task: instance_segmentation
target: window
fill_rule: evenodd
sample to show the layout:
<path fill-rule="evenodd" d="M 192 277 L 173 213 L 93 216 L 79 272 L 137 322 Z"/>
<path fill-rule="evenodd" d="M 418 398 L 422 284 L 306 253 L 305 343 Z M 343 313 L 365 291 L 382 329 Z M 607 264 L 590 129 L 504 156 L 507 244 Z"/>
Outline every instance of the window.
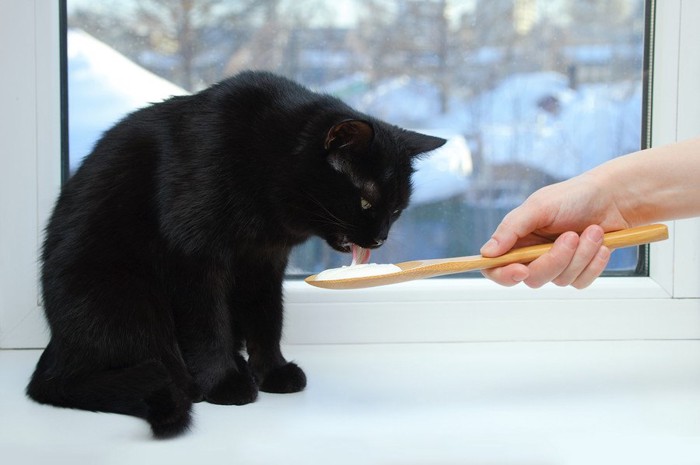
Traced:
<path fill-rule="evenodd" d="M 700 282 L 699 253 L 700 220 L 685 220 L 671 223 L 671 239 L 650 246 L 650 277 L 601 278 L 586 291 L 548 287 L 535 291 L 520 287 L 506 289 L 484 280 L 445 279 L 424 281 L 363 291 L 338 292 L 316 289 L 299 282 L 289 282 L 286 291 L 287 313 L 286 342 L 360 342 L 577 339 L 681 339 L 700 338 Z M 0 348 L 43 347 L 48 338 L 38 300 L 37 257 L 44 225 L 60 187 L 60 118 L 59 13 L 58 2 L 8 0 L 3 3 L 0 18 L 0 39 L 7 45 L 0 56 L 4 68 L 14 71 L 0 75 L 0 150 L 4 161 L 0 176 L 0 308 Z M 647 91 L 653 103 L 647 123 L 654 146 L 696 136 L 700 125 L 700 90 L 696 83 L 700 70 L 700 59 L 694 47 L 700 40 L 700 3 L 689 0 L 654 2 L 652 23 L 656 25 L 652 42 L 654 79 Z"/>
<path fill-rule="evenodd" d="M 155 0 L 91 2 L 68 0 L 68 72 L 71 169 L 77 165 L 103 131 L 130 110 L 177 93 L 195 92 L 243 69 L 267 69 L 287 76 L 317 90 L 337 95 L 355 108 L 401 126 L 453 139 L 449 150 L 420 161 L 414 178 L 415 190 L 411 206 L 394 226 L 387 243 L 373 253 L 373 261 L 389 263 L 418 259 L 476 254 L 505 213 L 516 206 L 537 188 L 572 176 L 616 156 L 640 149 L 643 119 L 644 33 L 646 1 L 642 0 L 536 2 L 517 0 L 460 1 L 386 0 L 222 1 L 164 2 Z M 332 251 L 321 239 L 313 239 L 294 250 L 287 274 L 302 276 L 348 263 L 348 256 Z M 641 261 L 636 248 L 615 251 L 608 269 L 632 275 Z"/>

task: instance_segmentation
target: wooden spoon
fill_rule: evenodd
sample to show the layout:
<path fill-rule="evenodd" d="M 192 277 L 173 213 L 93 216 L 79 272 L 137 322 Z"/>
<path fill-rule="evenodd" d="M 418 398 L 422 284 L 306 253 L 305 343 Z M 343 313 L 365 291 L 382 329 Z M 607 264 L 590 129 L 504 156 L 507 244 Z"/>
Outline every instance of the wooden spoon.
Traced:
<path fill-rule="evenodd" d="M 393 273 L 373 276 L 323 280 L 318 280 L 316 275 L 309 276 L 305 280 L 308 284 L 318 287 L 329 289 L 352 289 L 365 288 L 398 283 L 413 280 L 497 267 L 513 263 L 528 263 L 534 260 L 551 249 L 552 243 L 547 243 L 513 250 L 501 256 L 492 258 L 486 258 L 479 255 L 438 259 L 416 260 L 396 264 L 402 270 Z M 604 244 L 611 249 L 633 246 L 668 239 L 668 228 L 662 224 L 655 224 L 612 232 L 604 234 Z"/>

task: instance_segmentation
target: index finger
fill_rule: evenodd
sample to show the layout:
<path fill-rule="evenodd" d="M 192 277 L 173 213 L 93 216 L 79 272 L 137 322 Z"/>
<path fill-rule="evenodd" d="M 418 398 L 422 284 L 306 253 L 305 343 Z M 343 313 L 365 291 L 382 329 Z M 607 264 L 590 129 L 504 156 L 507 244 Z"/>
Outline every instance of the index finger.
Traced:
<path fill-rule="evenodd" d="M 542 220 L 542 215 L 530 214 L 529 209 L 525 205 L 521 205 L 507 214 L 499 224 L 489 240 L 484 244 L 480 250 L 481 254 L 486 257 L 493 257 L 501 255 L 513 248 L 519 241 L 543 226 L 540 224 Z M 533 245 L 531 244 L 521 244 L 524 245 Z"/>

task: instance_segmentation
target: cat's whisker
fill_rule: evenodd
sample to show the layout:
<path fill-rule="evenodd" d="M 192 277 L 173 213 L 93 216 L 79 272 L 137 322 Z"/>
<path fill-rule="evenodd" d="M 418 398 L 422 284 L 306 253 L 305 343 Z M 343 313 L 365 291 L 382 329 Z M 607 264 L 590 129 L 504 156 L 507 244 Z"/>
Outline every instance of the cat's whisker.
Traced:
<path fill-rule="evenodd" d="M 315 222 L 319 224 L 328 225 L 332 226 L 346 230 L 351 230 L 355 229 L 353 225 L 343 221 L 316 211 L 301 208 L 298 206 L 293 207 L 299 211 L 309 216 Z"/>
<path fill-rule="evenodd" d="M 343 220 L 339 218 L 334 214 L 320 201 L 307 191 L 302 191 L 307 197 L 317 205 L 328 215 L 330 219 L 334 220 L 334 222 L 328 224 L 332 224 L 346 228 L 354 228 L 354 225 Z M 323 216 L 317 213 L 317 216 L 323 217 Z"/>

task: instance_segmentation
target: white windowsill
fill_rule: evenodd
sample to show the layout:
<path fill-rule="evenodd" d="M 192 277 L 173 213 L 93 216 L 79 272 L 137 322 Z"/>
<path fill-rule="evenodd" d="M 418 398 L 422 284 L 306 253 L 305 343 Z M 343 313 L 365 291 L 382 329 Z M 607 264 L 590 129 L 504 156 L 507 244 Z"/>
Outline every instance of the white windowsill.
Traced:
<path fill-rule="evenodd" d="M 287 282 L 285 296 L 285 341 L 289 343 L 365 343 L 507 341 L 537 341 L 683 339 L 700 338 L 700 302 L 696 299 L 674 299 L 651 278 L 601 278 L 590 288 L 582 291 L 550 285 L 535 291 L 524 286 L 504 288 L 485 280 L 427 280 L 359 291 L 333 291 L 313 288 L 302 282 Z"/>
<path fill-rule="evenodd" d="M 652 278 L 602 278 L 583 291 L 550 285 L 536 291 L 521 285 L 506 289 L 484 279 L 432 279 L 357 291 L 333 291 L 314 288 L 301 281 L 286 281 L 285 286 L 285 309 L 284 342 L 296 344 L 480 342 L 487 341 L 576 341 L 589 340 L 700 339 L 700 299 L 673 299 Z M 49 336 L 41 307 L 36 307 L 12 320 L 3 330 L 5 347 L 40 348 L 46 345 Z"/>
<path fill-rule="evenodd" d="M 540 289 L 533 290 L 521 284 L 507 289 L 488 280 L 477 278 L 438 278 L 419 280 L 398 284 L 358 290 L 330 290 L 313 287 L 298 279 L 285 281 L 285 295 L 287 303 L 312 303 L 377 302 L 381 303 L 392 302 L 480 301 L 511 301 L 534 300 L 545 301 L 567 299 L 597 300 L 604 299 L 652 299 L 668 298 L 669 294 L 651 278 L 643 277 L 609 277 L 596 280 L 590 287 L 583 290 L 577 290 L 570 287 L 559 287 L 549 284 Z"/>
<path fill-rule="evenodd" d="M 287 282 L 285 340 L 289 343 L 330 343 L 572 340 L 595 339 L 675 339 L 700 338 L 700 250 L 697 239 L 700 232 L 700 219 L 670 223 L 671 239 L 651 246 L 651 278 L 619 278 L 601 279 L 585 292 L 551 286 L 535 291 L 522 286 L 506 289 L 484 280 L 427 280 L 359 292 L 318 290 L 299 282 Z M 17 71 L 0 78 L 10 108 L 2 114 L 0 145 L 7 154 L 23 153 L 5 166 L 0 184 L 1 197 L 13 201 L 0 203 L 4 218 L 10 218 L 12 228 L 5 228 L 0 235 L 0 348 L 42 348 L 49 337 L 41 310 L 37 305 L 37 253 L 41 245 L 42 229 L 60 186 L 58 151 L 60 143 L 58 80 L 58 6 L 52 2 L 13 0 L 2 6 L 7 15 L 0 15 L 1 34 L 14 44 L 4 62 Z M 700 17 L 700 3 L 687 0 L 671 0 L 657 3 L 653 97 L 653 141 L 656 145 L 695 136 L 700 118 L 700 93 L 695 82 L 700 63 L 694 50 L 700 31 L 695 25 Z"/>
<path fill-rule="evenodd" d="M 541 343 L 326 345 L 295 345 L 285 347 L 285 354 L 305 369 L 310 383 L 304 392 L 290 395 L 261 394 L 257 402 L 242 407 L 195 404 L 193 431 L 173 440 L 154 441 L 144 420 L 118 415 L 63 409 L 36 404 L 24 397 L 23 391 L 40 351 L 0 351 L 0 412 L 0 446 L 3 464 L 81 463 L 102 464 L 182 464 L 201 463 L 341 465 L 454 464 L 669 465 L 692 465 L 700 461 L 700 424 L 696 418 L 700 407 L 700 341 L 654 341 L 588 342 Z"/>

